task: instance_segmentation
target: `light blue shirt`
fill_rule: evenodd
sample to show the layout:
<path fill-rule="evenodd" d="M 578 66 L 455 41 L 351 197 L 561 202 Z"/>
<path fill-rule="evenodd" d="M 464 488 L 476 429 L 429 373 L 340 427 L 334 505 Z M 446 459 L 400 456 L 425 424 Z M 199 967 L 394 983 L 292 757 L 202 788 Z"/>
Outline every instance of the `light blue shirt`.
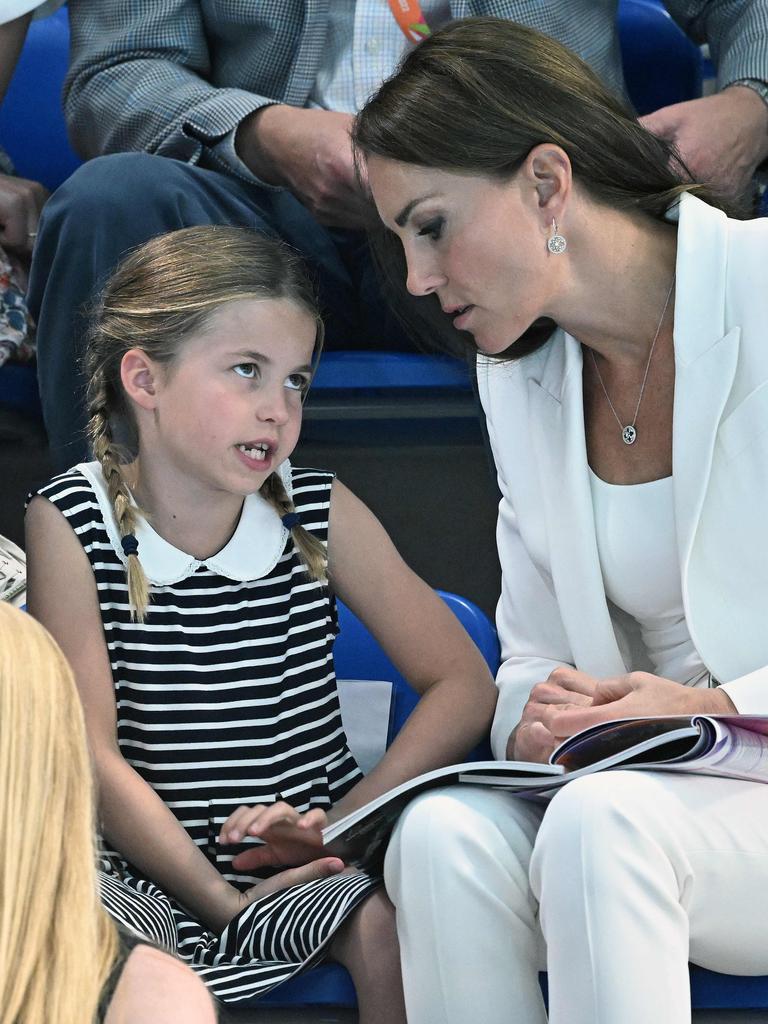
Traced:
<path fill-rule="evenodd" d="M 399 62 L 412 45 L 407 41 L 386 0 L 334 0 L 329 9 L 329 21 L 323 58 L 306 106 L 353 114 L 363 107 L 368 99 L 384 80 L 394 72 Z M 258 180 L 235 152 L 235 128 L 213 148 L 216 155 L 241 177 L 254 181 Z M 449 0 L 422 0 L 421 6 L 424 17 L 431 29 L 436 29 L 451 19 Z"/>

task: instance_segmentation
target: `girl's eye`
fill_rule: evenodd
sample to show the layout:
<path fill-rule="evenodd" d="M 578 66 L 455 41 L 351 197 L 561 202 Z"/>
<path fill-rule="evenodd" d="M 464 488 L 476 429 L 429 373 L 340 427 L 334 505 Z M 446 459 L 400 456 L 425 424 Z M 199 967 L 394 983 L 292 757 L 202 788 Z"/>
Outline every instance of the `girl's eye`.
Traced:
<path fill-rule="evenodd" d="M 233 368 L 235 373 L 244 378 L 249 379 L 254 379 L 257 374 L 257 365 L 254 363 L 243 363 L 237 365 Z"/>
<path fill-rule="evenodd" d="M 289 375 L 286 379 L 286 386 L 290 389 L 299 391 L 303 394 L 309 389 L 309 379 L 303 374 L 295 373 Z"/>
<path fill-rule="evenodd" d="M 427 237 L 434 241 L 439 240 L 442 234 L 445 221 L 443 217 L 436 217 L 422 226 L 417 233 L 419 237 Z"/>

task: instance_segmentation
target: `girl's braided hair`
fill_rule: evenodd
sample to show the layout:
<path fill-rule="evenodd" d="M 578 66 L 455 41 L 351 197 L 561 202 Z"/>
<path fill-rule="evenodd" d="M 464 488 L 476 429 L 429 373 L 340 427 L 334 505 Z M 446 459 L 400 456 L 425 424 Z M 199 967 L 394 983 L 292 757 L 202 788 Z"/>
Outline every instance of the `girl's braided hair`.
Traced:
<path fill-rule="evenodd" d="M 228 302 L 246 299 L 288 299 L 307 311 L 317 322 L 313 364 L 320 356 L 324 329 L 301 257 L 286 245 L 243 227 L 207 225 L 182 229 L 155 237 L 129 254 L 111 276 L 95 305 L 85 358 L 90 444 L 103 472 L 127 561 L 128 594 L 134 620 L 143 621 L 150 600 L 149 585 L 139 559 L 134 532 L 142 512 L 133 501 L 122 468 L 138 451 L 138 439 L 132 412 L 121 383 L 121 361 L 127 351 L 138 347 L 158 363 L 171 363 L 188 336 L 203 329 L 216 309 Z M 296 522 L 290 532 L 311 578 L 325 580 L 327 559 L 325 544 Z M 295 511 L 278 472 L 272 472 L 260 492 L 281 517 Z M 128 436 L 126 445 L 114 439 L 117 425 Z"/>

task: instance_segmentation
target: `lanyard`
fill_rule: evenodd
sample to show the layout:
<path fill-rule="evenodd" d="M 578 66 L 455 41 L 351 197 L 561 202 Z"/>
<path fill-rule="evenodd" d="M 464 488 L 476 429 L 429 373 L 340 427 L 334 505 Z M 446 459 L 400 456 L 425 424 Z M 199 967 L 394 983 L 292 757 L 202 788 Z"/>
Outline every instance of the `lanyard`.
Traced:
<path fill-rule="evenodd" d="M 400 28 L 410 43 L 419 42 L 431 32 L 422 12 L 419 0 L 388 0 L 389 7 Z"/>

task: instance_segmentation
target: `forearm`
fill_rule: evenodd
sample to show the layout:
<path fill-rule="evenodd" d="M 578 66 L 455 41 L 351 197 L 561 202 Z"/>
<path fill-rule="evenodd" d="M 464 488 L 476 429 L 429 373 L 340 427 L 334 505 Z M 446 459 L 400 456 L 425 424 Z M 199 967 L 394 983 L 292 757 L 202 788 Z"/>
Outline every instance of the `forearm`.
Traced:
<path fill-rule="evenodd" d="M 23 44 L 31 17 L 31 12 L 4 24 L 0 25 L 0 102 L 1 104 L 11 79 Z"/>
<path fill-rule="evenodd" d="M 447 678 L 435 683 L 426 691 L 380 763 L 328 812 L 329 821 L 336 820 L 403 782 L 432 769 L 463 760 L 471 748 L 488 733 L 496 698 L 495 690 L 485 678 L 470 687 L 465 677 Z"/>
<path fill-rule="evenodd" d="M 66 97 L 66 114 L 76 149 L 86 158 L 113 152 L 144 151 L 197 163 L 206 147 L 213 146 L 255 109 L 272 100 L 241 89 L 231 88 L 215 88 L 193 73 L 172 63 L 151 59 L 137 59 L 95 71 L 84 70 L 71 81 Z M 125 94 L 135 97 L 129 105 L 124 103 Z"/>
<path fill-rule="evenodd" d="M 232 915 L 235 891 L 203 854 L 158 795 L 116 751 L 111 750 L 95 755 L 99 790 L 99 811 L 105 838 L 121 855 L 161 888 L 176 898 L 204 923 L 218 931 L 224 927 Z"/>
<path fill-rule="evenodd" d="M 272 99 L 259 95 L 255 83 L 262 79 L 241 74 L 241 65 L 232 58 L 223 69 L 224 44 L 217 40 L 217 24 L 204 21 L 202 4 L 181 0 L 136 0 L 117 18 L 112 5 L 90 0 L 70 4 L 72 59 L 64 90 L 66 116 L 76 148 L 86 157 L 121 151 L 146 151 L 198 163 L 205 147 L 214 144 L 234 129 L 248 113 Z M 240 47 L 253 53 L 257 70 L 265 61 L 263 38 L 250 22 L 244 21 Z M 239 88 L 246 80 L 250 88 Z"/>

